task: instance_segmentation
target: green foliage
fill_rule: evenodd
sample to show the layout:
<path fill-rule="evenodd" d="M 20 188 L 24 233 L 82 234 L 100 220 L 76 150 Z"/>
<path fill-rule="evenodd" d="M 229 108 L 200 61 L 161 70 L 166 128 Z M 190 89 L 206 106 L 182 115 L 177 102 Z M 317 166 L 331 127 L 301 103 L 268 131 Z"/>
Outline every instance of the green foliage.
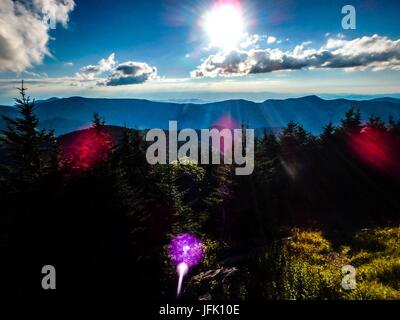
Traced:
<path fill-rule="evenodd" d="M 268 250 L 265 264 L 273 279 L 268 285 L 269 298 L 276 299 L 288 299 L 292 300 L 317 299 L 400 299 L 400 253 L 399 249 L 400 237 L 400 228 L 389 228 L 381 229 L 377 228 L 369 230 L 363 230 L 355 235 L 349 247 L 343 247 L 338 251 L 333 250 L 332 245 L 322 236 L 321 232 L 293 230 L 293 235 L 282 243 Z M 356 277 L 357 285 L 355 290 L 346 291 L 341 286 L 342 279 L 341 268 L 349 264 L 356 268 Z"/>
<path fill-rule="evenodd" d="M 345 262 L 345 257 L 332 251 L 331 245 L 327 240 L 323 238 L 320 232 L 302 231 L 297 229 L 293 231 L 293 236 L 285 240 L 285 242 L 274 247 L 272 252 L 268 253 L 268 258 L 272 260 L 272 272 L 274 276 L 271 286 L 269 298 L 276 299 L 303 300 L 316 299 L 337 299 L 340 297 L 341 267 Z"/>
<path fill-rule="evenodd" d="M 360 283 L 356 290 L 350 294 L 350 298 L 357 299 L 400 299 L 400 228 L 377 228 L 375 229 L 365 229 L 356 234 L 354 241 L 353 255 L 351 261 L 357 269 L 357 279 Z"/>
<path fill-rule="evenodd" d="M 217 266 L 217 261 L 218 253 L 221 249 L 222 244 L 217 241 L 209 239 L 204 239 L 203 242 L 205 250 L 205 256 L 204 260 L 202 264 L 205 269 L 214 268 Z"/>
<path fill-rule="evenodd" d="M 400 294 L 399 290 L 394 289 L 381 283 L 375 282 L 369 281 L 371 282 L 363 282 L 357 286 L 357 290 L 355 290 L 349 294 L 348 299 L 361 300 L 400 300 Z"/>

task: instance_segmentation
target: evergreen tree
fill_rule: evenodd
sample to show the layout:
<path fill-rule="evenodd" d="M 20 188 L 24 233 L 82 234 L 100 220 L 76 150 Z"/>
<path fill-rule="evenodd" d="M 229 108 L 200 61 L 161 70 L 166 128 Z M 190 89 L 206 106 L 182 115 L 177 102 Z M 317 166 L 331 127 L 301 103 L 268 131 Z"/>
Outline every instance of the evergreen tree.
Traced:
<path fill-rule="evenodd" d="M 148 172 L 150 168 L 146 159 L 144 141 L 140 131 L 123 128 L 122 135 L 120 142 L 114 151 L 113 158 L 121 172 L 131 184 L 139 185 L 143 185 L 147 179 Z"/>
<path fill-rule="evenodd" d="M 322 145 L 326 145 L 332 142 L 334 137 L 335 129 L 335 127 L 331 121 L 324 128 L 323 126 L 323 131 L 320 136 L 319 138 Z"/>
<path fill-rule="evenodd" d="M 105 120 L 101 118 L 97 112 L 96 111 L 93 115 L 92 124 L 92 128 L 93 128 L 98 131 L 102 129 L 102 128 L 105 124 Z"/>
<path fill-rule="evenodd" d="M 22 80 L 21 88 L 17 88 L 21 97 L 15 99 L 16 107 L 20 113 L 21 117 L 14 119 L 5 116 L 1 116 L 6 123 L 6 130 L 2 130 L 3 135 L 0 139 L 4 144 L 13 162 L 12 170 L 21 180 L 29 182 L 43 175 L 46 169 L 50 164 L 49 159 L 53 158 L 55 150 L 56 142 L 53 131 L 38 130 L 39 121 L 34 113 L 35 105 L 35 100 L 31 101 L 29 96 L 26 95 L 26 89 Z"/>
<path fill-rule="evenodd" d="M 269 159 L 273 159 L 278 155 L 280 148 L 280 146 L 276 136 L 273 132 L 269 132 L 271 133 L 265 133 L 264 137 L 262 140 L 261 147 L 261 153 L 267 157 Z"/>
<path fill-rule="evenodd" d="M 93 116 L 92 123 L 92 130 L 89 134 L 84 140 L 83 138 L 84 146 L 83 150 L 90 149 L 92 150 L 87 153 L 87 158 L 91 160 L 91 166 L 94 167 L 104 163 L 110 155 L 113 147 L 113 143 L 111 135 L 107 131 L 105 127 L 106 123 L 104 119 L 100 117 L 96 111 Z"/>
<path fill-rule="evenodd" d="M 386 131 L 386 126 L 384 121 L 378 116 L 371 115 L 366 125 L 367 125 L 368 128 L 379 130 L 379 131 L 384 132 Z"/>
<path fill-rule="evenodd" d="M 360 132 L 361 130 L 362 125 L 361 120 L 361 114 L 359 109 L 355 110 L 354 108 L 351 108 L 346 112 L 345 117 L 342 121 L 342 129 L 345 133 L 352 134 L 356 134 Z"/>
<path fill-rule="evenodd" d="M 57 173 L 60 168 L 61 159 L 60 158 L 60 147 L 57 139 L 52 130 L 49 139 L 50 154 L 48 164 L 48 172 L 51 173 Z"/>
<path fill-rule="evenodd" d="M 388 124 L 387 127 L 388 131 L 396 137 L 400 138 L 400 120 L 396 121 L 392 115 L 390 115 L 388 120 Z"/>
<path fill-rule="evenodd" d="M 291 155 L 295 156 L 304 151 L 306 151 L 305 149 L 310 146 L 314 139 L 312 135 L 311 135 L 305 130 L 303 126 L 295 122 L 291 121 L 282 131 L 280 135 L 280 143 L 283 155 Z"/>

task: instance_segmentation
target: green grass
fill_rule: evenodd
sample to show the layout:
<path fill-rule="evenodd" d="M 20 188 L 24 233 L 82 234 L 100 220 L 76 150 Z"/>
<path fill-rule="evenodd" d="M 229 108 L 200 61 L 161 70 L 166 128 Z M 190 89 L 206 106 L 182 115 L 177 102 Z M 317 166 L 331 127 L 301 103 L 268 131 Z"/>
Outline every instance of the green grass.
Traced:
<path fill-rule="evenodd" d="M 273 284 L 272 298 L 283 299 L 347 299 L 400 299 L 400 228 L 385 228 L 383 229 L 365 229 L 356 234 L 348 245 L 334 250 L 330 242 L 319 231 L 308 231 L 294 230 L 291 238 L 276 249 L 273 255 L 275 262 L 271 271 L 276 274 Z M 340 269 L 347 264 L 356 267 L 356 288 L 352 290 L 344 290 L 341 285 L 343 277 Z"/>
<path fill-rule="evenodd" d="M 354 234 L 348 242 L 339 247 L 333 245 L 321 231 L 293 229 L 290 237 L 277 242 L 273 245 L 249 255 L 248 259 L 241 261 L 237 266 L 239 273 L 232 278 L 222 280 L 216 276 L 203 280 L 201 274 L 196 277 L 198 284 L 191 289 L 194 297 L 208 295 L 215 299 L 223 300 L 235 299 L 248 300 L 373 300 L 400 300 L 400 227 L 398 228 L 384 228 L 364 229 Z M 203 265 L 204 271 L 221 269 L 227 271 L 226 266 L 218 264 L 218 249 L 221 245 L 217 242 L 205 240 L 206 252 L 206 257 Z M 342 287 L 343 278 L 342 267 L 352 265 L 356 271 L 356 287 L 351 290 L 347 290 Z"/>

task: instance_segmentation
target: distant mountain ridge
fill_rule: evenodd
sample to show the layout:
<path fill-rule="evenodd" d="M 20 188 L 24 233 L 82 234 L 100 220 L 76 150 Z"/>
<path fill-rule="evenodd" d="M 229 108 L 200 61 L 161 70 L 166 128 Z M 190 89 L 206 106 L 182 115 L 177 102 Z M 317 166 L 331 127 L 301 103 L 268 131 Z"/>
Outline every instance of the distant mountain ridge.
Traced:
<path fill-rule="evenodd" d="M 307 96 L 300 98 L 293 98 L 282 100 L 272 99 L 259 103 L 243 100 L 230 100 L 203 104 L 160 102 L 138 99 L 111 99 L 72 97 L 68 98 L 53 98 L 38 102 L 36 106 L 36 112 L 43 128 L 54 129 L 57 134 L 63 134 L 87 127 L 90 123 L 94 112 L 98 112 L 105 119 L 107 124 L 141 129 L 158 128 L 167 129 L 170 120 L 178 121 L 178 129 L 189 128 L 198 129 L 214 127 L 222 119 L 229 118 L 238 125 L 244 124 L 259 131 L 265 128 L 279 128 L 287 125 L 288 121 L 295 121 L 301 124 L 308 130 L 314 133 L 320 133 L 323 126 L 332 121 L 335 125 L 339 124 L 345 113 L 351 107 L 358 108 L 362 112 L 363 120 L 367 120 L 370 115 L 381 116 L 385 121 L 390 114 L 396 118 L 400 119 L 400 99 L 390 98 L 382 98 L 358 101 L 345 99 L 325 100 L 317 96 Z M 17 110 L 12 107 L 0 106 L 0 115 L 14 117 L 18 115 Z M 4 123 L 0 122 L 0 128 L 4 128 Z"/>

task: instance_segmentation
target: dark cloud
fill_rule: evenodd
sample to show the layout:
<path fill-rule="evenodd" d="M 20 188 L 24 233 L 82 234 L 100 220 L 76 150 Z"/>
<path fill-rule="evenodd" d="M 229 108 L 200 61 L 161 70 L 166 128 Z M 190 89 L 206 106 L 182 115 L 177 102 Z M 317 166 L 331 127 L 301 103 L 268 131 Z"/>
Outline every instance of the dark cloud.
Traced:
<path fill-rule="evenodd" d="M 145 82 L 150 79 L 153 79 L 157 77 L 157 70 L 155 67 L 151 67 L 147 64 L 142 62 L 137 62 L 129 61 L 118 65 L 118 66 L 113 69 L 111 75 L 105 79 L 98 82 L 99 85 L 112 86 L 126 85 L 133 84 L 140 84 Z"/>

